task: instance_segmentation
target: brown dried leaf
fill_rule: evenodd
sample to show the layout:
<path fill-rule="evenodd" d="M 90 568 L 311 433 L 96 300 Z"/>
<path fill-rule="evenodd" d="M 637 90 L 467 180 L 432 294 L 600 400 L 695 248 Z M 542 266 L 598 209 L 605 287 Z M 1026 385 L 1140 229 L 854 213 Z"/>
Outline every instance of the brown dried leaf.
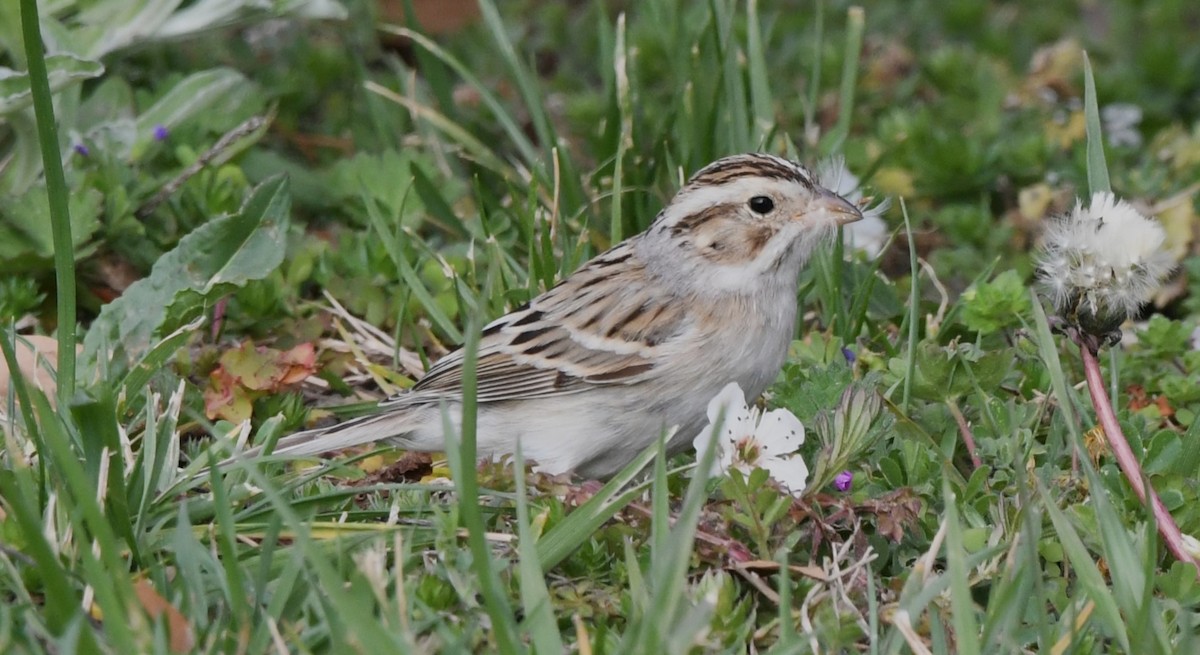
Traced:
<path fill-rule="evenodd" d="M 907 529 L 916 525 L 921 506 L 921 501 L 909 488 L 902 488 L 889 493 L 882 497 L 864 502 L 862 506 L 863 510 L 876 514 L 878 533 L 897 543 L 901 541 Z"/>
<path fill-rule="evenodd" d="M 158 592 L 148 580 L 142 579 L 134 582 L 134 591 L 138 601 L 153 621 L 165 615 L 169 642 L 169 647 L 172 652 L 186 653 L 192 651 L 195 646 L 195 636 L 191 626 L 183 614 Z"/>

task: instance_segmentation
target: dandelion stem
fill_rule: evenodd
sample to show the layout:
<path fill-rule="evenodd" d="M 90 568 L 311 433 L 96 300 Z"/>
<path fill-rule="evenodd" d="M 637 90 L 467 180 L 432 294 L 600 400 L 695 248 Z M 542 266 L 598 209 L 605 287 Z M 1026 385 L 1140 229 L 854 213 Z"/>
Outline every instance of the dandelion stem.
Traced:
<path fill-rule="evenodd" d="M 1151 507 L 1158 529 L 1171 553 L 1180 561 L 1190 563 L 1200 570 L 1200 564 L 1188 553 L 1181 531 L 1153 488 L 1144 481 L 1143 472 L 1128 443 L 1119 424 L 1107 393 L 1095 350 L 1086 343 L 1081 342 L 1080 347 L 1088 389 L 1098 418 L 1107 440 L 1122 471 L 1141 501 L 1145 503 L 1149 494 Z"/>

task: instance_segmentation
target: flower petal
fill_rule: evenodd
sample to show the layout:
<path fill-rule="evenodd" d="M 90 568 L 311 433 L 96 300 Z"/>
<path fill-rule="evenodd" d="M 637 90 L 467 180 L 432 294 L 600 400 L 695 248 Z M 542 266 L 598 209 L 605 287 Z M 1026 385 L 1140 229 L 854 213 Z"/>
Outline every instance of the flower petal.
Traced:
<path fill-rule="evenodd" d="M 788 410 L 780 408 L 766 412 L 760 421 L 754 434 L 762 446 L 764 457 L 773 457 L 793 453 L 805 442 L 805 428 L 798 418 Z"/>
<path fill-rule="evenodd" d="M 746 405 L 743 392 L 736 383 L 730 383 L 724 387 L 720 393 L 708 404 L 709 429 L 720 423 L 721 429 L 718 439 L 723 450 L 728 450 L 741 439 L 754 436 L 757 414 L 757 410 Z"/>
<path fill-rule="evenodd" d="M 697 434 L 693 441 L 693 446 L 697 454 L 697 462 L 703 459 L 711 444 L 716 450 L 714 458 L 708 474 L 710 478 L 721 475 L 727 469 L 729 456 L 723 439 L 718 435 L 716 439 L 713 439 L 713 425 L 709 424 Z"/>
<path fill-rule="evenodd" d="M 710 423 L 716 423 L 722 415 L 723 410 L 726 416 L 736 412 L 744 412 L 747 408 L 744 393 L 737 382 L 730 382 L 722 388 L 720 392 L 709 401 L 707 408 L 707 415 Z"/>
<path fill-rule="evenodd" d="M 740 437 L 753 435 L 754 415 L 750 408 L 746 405 L 744 393 L 736 382 L 730 382 L 708 403 L 707 412 L 710 423 L 693 438 L 693 446 L 697 452 L 697 459 L 701 459 L 712 443 L 716 449 L 715 457 L 710 472 L 710 477 L 720 475 L 730 467 L 734 458 L 734 446 Z M 723 427 L 713 440 L 713 431 L 719 421 Z"/>
<path fill-rule="evenodd" d="M 789 457 L 777 457 L 767 458 L 759 465 L 770 474 L 771 478 L 775 480 L 788 490 L 792 495 L 797 496 L 803 492 L 806 486 L 809 473 L 807 465 L 801 456 L 797 455 Z"/>

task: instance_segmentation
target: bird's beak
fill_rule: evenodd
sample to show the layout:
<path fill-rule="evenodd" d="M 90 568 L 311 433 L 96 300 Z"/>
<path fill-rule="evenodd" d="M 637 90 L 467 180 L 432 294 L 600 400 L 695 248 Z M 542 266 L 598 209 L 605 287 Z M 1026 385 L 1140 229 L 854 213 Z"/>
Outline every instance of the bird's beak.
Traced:
<path fill-rule="evenodd" d="M 863 216 L 859 207 L 832 191 L 822 189 L 813 203 L 813 208 L 805 214 L 813 214 L 820 213 L 825 220 L 831 220 L 837 225 L 843 225 L 860 220 Z"/>

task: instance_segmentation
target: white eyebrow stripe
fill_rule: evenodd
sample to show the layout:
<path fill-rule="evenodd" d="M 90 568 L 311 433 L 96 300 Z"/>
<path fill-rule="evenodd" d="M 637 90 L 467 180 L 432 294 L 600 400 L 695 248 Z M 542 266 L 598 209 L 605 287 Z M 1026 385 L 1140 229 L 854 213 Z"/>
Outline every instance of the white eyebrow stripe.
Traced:
<path fill-rule="evenodd" d="M 794 192 L 799 185 L 793 181 L 770 178 L 751 177 L 753 178 L 740 178 L 732 182 L 718 185 L 698 187 L 683 191 L 663 210 L 660 220 L 667 225 L 674 225 L 686 217 L 716 205 L 735 203 L 740 204 L 747 201 L 754 195 L 769 195 L 777 198 Z"/>

